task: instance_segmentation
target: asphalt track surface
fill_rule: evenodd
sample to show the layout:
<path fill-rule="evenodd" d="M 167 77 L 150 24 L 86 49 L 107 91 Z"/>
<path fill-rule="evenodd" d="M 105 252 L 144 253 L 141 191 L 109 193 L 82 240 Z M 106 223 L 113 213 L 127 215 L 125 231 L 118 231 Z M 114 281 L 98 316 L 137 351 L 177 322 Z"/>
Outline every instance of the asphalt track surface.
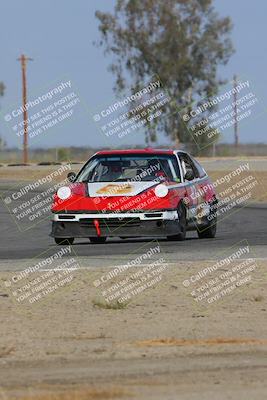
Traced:
<path fill-rule="evenodd" d="M 189 232 L 184 242 L 171 242 L 163 238 L 157 239 L 162 251 L 170 263 L 176 263 L 183 260 L 194 261 L 220 258 L 222 253 L 227 249 L 240 246 L 240 241 L 244 245 L 248 243 L 253 253 L 253 257 L 260 258 L 267 258 L 267 207 L 250 206 L 246 208 L 235 208 L 218 223 L 217 235 L 215 239 L 198 239 L 196 232 Z M 6 270 L 7 260 L 13 270 L 12 259 L 17 261 L 13 263 L 18 266 L 18 261 L 35 258 L 43 258 L 42 252 L 55 252 L 55 245 L 53 239 L 49 236 L 51 223 L 49 213 L 45 219 L 25 231 L 22 223 L 18 229 L 13 217 L 1 199 L 0 202 L 1 233 L 0 252 L 0 270 Z M 122 240 L 118 238 L 111 238 L 104 244 L 92 244 L 86 239 L 76 239 L 73 245 L 74 254 L 83 259 L 83 265 L 87 268 L 98 266 L 109 266 L 116 265 L 122 258 L 126 258 L 133 254 L 142 254 L 150 245 L 151 239 L 132 239 Z"/>

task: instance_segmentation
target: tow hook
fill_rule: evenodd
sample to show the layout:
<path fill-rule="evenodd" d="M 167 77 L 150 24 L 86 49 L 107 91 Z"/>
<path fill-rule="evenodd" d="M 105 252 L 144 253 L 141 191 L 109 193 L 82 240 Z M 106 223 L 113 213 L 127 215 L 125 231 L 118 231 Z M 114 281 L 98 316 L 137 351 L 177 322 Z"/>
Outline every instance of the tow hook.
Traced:
<path fill-rule="evenodd" d="M 93 220 L 93 221 L 96 231 L 98 237 L 102 236 L 101 235 L 101 231 L 99 221 L 96 219 Z"/>

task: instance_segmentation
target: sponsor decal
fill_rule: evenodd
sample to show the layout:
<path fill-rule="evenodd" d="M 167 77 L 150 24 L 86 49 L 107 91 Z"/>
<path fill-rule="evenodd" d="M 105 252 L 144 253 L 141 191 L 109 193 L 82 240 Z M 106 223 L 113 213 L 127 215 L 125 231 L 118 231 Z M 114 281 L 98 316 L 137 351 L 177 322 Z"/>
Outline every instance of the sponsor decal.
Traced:
<path fill-rule="evenodd" d="M 132 192 L 134 188 L 133 187 L 133 186 L 129 184 L 123 185 L 109 184 L 101 188 L 96 191 L 97 194 L 101 194 L 105 195 L 106 194 L 110 195 L 123 194 L 127 194 Z"/>

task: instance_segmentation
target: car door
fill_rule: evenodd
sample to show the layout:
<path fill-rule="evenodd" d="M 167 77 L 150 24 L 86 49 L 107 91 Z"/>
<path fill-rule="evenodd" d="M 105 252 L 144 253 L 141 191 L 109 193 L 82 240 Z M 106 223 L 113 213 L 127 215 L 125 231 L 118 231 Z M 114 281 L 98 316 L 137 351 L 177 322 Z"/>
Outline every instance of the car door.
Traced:
<path fill-rule="evenodd" d="M 211 204 L 213 203 L 215 194 L 214 188 L 211 181 L 203 167 L 192 157 L 188 155 L 195 168 L 197 177 L 195 180 L 195 192 L 197 195 L 197 201 L 195 217 L 195 221 L 199 226 L 204 222 L 206 217 L 210 214 L 211 210 Z"/>
<path fill-rule="evenodd" d="M 199 194 L 197 188 L 198 181 L 199 177 L 199 173 L 192 159 L 188 154 L 184 152 L 179 152 L 178 156 L 181 168 L 181 172 L 186 192 L 187 213 L 187 217 L 188 221 L 195 221 L 198 209 L 199 199 Z"/>
<path fill-rule="evenodd" d="M 198 161 L 191 157 L 192 160 L 195 166 L 198 171 L 199 176 L 197 180 L 196 181 L 196 188 L 198 195 L 198 199 L 199 206 L 198 206 L 201 210 L 201 214 L 203 217 L 216 209 L 216 195 L 213 184 L 212 183 L 204 168 L 200 165 Z"/>

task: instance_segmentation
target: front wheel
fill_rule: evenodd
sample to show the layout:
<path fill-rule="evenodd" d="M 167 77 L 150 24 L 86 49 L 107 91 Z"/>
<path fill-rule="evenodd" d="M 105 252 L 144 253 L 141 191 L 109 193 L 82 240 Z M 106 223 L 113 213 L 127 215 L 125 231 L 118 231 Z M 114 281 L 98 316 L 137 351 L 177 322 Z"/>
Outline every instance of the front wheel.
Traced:
<path fill-rule="evenodd" d="M 59 238 L 55 237 L 54 240 L 57 245 L 69 245 L 73 244 L 74 240 L 74 238 Z"/>
<path fill-rule="evenodd" d="M 97 244 L 101 244 L 102 242 L 102 244 L 106 242 L 106 237 L 91 237 L 89 238 L 91 243 Z"/>
<path fill-rule="evenodd" d="M 215 238 L 217 229 L 217 221 L 216 221 L 211 225 L 210 225 L 202 230 L 203 231 L 198 230 L 198 236 L 200 239 L 211 238 Z"/>
<path fill-rule="evenodd" d="M 180 233 L 175 235 L 169 236 L 167 236 L 167 239 L 171 241 L 184 241 L 186 237 L 186 210 L 184 205 L 183 204 L 181 202 L 178 208 L 178 215 L 179 219 Z"/>
<path fill-rule="evenodd" d="M 215 238 L 217 229 L 217 214 L 216 216 L 217 208 L 217 199 L 216 199 L 211 203 L 210 208 L 210 212 L 209 216 L 211 217 L 206 227 L 205 226 L 202 230 L 198 229 L 198 236 L 200 239 L 211 238 Z"/>

